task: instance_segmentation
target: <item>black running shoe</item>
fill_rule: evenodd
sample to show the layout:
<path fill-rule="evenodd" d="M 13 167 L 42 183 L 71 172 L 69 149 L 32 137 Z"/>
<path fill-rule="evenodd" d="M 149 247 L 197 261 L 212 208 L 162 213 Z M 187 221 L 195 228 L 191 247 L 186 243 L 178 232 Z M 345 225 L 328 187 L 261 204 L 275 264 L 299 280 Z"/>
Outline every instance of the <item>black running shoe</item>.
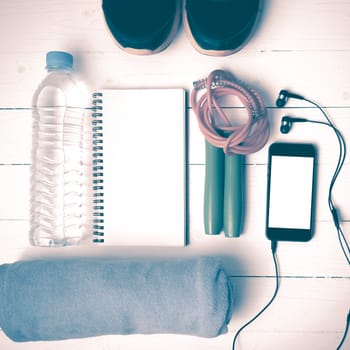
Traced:
<path fill-rule="evenodd" d="M 127 52 L 142 55 L 152 54 L 157 53 L 165 49 L 175 37 L 179 26 L 181 14 L 181 7 L 180 0 L 103 0 L 102 6 L 106 22 L 112 35 L 116 41 L 118 46 Z"/>
<path fill-rule="evenodd" d="M 200 52 L 204 54 L 216 56 L 222 56 L 229 55 L 240 50 L 247 42 L 253 33 L 261 10 L 263 0 L 185 0 L 183 14 L 185 30 L 193 46 Z"/>

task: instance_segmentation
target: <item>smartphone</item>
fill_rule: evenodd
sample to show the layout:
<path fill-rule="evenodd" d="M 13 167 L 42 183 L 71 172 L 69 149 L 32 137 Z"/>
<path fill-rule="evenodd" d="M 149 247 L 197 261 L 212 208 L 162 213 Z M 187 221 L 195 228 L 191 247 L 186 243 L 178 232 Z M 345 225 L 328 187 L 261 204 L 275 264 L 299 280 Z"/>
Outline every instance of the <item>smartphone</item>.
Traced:
<path fill-rule="evenodd" d="M 270 240 L 283 241 L 307 241 L 312 238 L 314 225 L 315 203 L 316 171 L 316 150 L 315 146 L 311 144 L 291 143 L 274 143 L 269 147 L 268 164 L 267 199 L 266 220 L 266 235 Z"/>

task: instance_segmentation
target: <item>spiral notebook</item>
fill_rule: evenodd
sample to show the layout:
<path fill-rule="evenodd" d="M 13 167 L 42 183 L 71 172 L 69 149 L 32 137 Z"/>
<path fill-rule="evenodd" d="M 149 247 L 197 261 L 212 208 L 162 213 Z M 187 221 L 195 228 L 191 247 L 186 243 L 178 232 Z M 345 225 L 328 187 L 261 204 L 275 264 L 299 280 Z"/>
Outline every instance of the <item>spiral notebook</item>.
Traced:
<path fill-rule="evenodd" d="M 93 183 L 92 242 L 109 245 L 145 246 L 182 246 L 186 244 L 186 204 L 187 200 L 186 185 L 186 167 L 187 159 L 185 90 L 177 89 L 105 89 L 93 95 L 92 131 L 93 154 Z"/>

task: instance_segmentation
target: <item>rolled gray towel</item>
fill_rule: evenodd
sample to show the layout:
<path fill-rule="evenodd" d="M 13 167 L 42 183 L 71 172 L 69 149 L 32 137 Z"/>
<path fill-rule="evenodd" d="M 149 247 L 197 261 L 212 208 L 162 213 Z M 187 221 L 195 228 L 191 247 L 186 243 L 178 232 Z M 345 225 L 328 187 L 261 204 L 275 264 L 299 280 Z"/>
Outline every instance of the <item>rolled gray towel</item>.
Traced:
<path fill-rule="evenodd" d="M 163 333 L 184 334 L 205 337 L 214 337 L 226 332 L 231 315 L 231 292 L 230 285 L 218 259 L 210 257 L 154 259 L 86 258 L 24 261 L 0 266 L 0 328 L 14 341 L 27 341 L 58 340 L 88 337 L 111 334 L 150 334 Z"/>

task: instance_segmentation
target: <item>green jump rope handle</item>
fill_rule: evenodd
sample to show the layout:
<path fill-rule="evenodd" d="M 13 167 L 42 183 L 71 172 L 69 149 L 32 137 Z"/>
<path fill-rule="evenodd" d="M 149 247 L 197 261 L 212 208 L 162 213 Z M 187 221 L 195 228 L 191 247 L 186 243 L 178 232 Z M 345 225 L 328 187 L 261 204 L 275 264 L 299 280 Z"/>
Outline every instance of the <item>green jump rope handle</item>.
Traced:
<path fill-rule="evenodd" d="M 221 232 L 223 223 L 223 206 L 224 184 L 224 164 L 225 156 L 223 150 L 212 145 L 206 140 L 206 155 L 205 178 L 204 210 L 204 226 L 206 234 L 218 234 Z"/>
<path fill-rule="evenodd" d="M 244 156 L 237 154 L 232 155 L 226 155 L 225 158 L 224 193 L 224 210 L 223 208 L 224 233 L 226 237 L 239 237 L 241 232 L 242 226 L 244 187 L 243 164 Z"/>

